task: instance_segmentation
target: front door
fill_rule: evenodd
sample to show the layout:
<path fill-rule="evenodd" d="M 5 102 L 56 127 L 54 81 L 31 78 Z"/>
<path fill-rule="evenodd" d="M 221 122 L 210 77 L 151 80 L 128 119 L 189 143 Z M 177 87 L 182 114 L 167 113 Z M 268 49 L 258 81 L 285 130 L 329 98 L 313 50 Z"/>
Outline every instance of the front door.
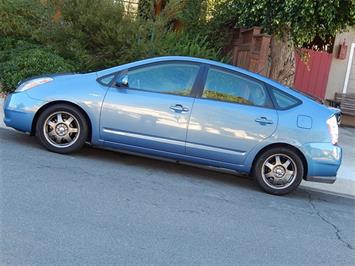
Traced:
<path fill-rule="evenodd" d="M 273 109 L 266 89 L 263 84 L 249 77 L 237 73 L 216 68 L 210 67 L 208 73 L 202 96 L 196 99 L 194 105 L 190 120 L 188 131 L 186 147 L 187 155 L 193 156 L 220 162 L 242 165 L 244 160 L 248 153 L 260 142 L 271 135 L 275 131 L 278 120 L 277 112 Z"/>
<path fill-rule="evenodd" d="M 117 82 L 118 86 L 113 85 L 108 91 L 104 101 L 101 116 L 100 128 L 101 138 L 107 142 L 116 143 L 130 147 L 141 147 L 156 150 L 160 150 L 175 153 L 185 153 L 185 143 L 188 123 L 194 100 L 191 96 L 193 89 L 200 67 L 199 65 L 187 62 L 166 62 L 146 65 L 123 71 L 117 78 Z"/>

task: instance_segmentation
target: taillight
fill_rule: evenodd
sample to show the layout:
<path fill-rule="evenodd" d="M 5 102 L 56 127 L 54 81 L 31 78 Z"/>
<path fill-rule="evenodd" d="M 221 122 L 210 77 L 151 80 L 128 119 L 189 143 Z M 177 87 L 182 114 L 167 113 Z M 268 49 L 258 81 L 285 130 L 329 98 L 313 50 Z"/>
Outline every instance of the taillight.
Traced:
<path fill-rule="evenodd" d="M 338 125 L 337 120 L 335 115 L 334 115 L 328 119 L 326 123 L 327 123 L 328 129 L 332 143 L 332 144 L 336 145 L 338 142 Z"/>

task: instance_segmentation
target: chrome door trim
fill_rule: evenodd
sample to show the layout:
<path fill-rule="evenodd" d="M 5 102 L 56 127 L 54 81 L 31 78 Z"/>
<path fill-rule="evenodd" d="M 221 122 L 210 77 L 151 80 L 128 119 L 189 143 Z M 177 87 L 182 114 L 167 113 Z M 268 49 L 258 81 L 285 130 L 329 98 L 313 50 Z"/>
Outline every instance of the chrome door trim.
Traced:
<path fill-rule="evenodd" d="M 176 145 L 185 146 L 185 142 L 176 140 L 163 138 L 159 137 L 152 136 L 139 134 L 116 130 L 107 128 L 103 128 L 103 131 L 107 133 L 123 136 L 139 139 L 141 139 L 163 143 Z"/>
<path fill-rule="evenodd" d="M 218 148 L 218 147 L 203 145 L 194 143 L 186 142 L 186 147 L 189 148 L 194 148 L 202 150 L 210 151 L 215 152 L 228 154 L 233 155 L 235 155 L 243 156 L 247 153 L 244 151 L 234 150 Z"/>

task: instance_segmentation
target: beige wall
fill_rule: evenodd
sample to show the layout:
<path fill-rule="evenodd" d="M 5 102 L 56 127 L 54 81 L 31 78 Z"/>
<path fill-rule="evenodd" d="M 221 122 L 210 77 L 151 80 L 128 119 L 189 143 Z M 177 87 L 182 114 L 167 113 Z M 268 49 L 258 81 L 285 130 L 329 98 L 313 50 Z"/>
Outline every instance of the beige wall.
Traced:
<path fill-rule="evenodd" d="M 339 34 L 336 37 L 334 45 L 333 58 L 331 65 L 327 86 L 326 93 L 326 99 L 333 99 L 335 92 L 342 92 L 344 84 L 345 78 L 348 62 L 350 52 L 352 43 L 355 43 L 355 29 L 351 29 L 350 31 Z M 339 44 L 343 43 L 344 39 L 347 45 L 348 45 L 347 54 L 346 58 L 342 60 L 336 58 L 339 48 Z"/>
<path fill-rule="evenodd" d="M 353 53 L 351 65 L 350 67 L 348 80 L 346 93 L 355 93 L 355 58 L 354 53 Z M 355 49 L 353 45 L 352 49 L 355 51 Z M 350 58 L 349 59 L 350 61 Z"/>

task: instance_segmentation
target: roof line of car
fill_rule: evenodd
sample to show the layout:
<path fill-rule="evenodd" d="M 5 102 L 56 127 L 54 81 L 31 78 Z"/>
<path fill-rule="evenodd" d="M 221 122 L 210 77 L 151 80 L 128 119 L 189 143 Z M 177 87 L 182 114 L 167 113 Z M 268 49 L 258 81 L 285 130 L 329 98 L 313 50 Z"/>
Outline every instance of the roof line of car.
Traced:
<path fill-rule="evenodd" d="M 249 75 L 255 78 L 271 85 L 279 87 L 284 85 L 271 80 L 261 75 L 236 66 L 230 65 L 225 63 L 214 61 L 208 59 L 204 59 L 192 57 L 184 56 L 163 56 L 161 57 L 157 57 L 145 59 L 139 61 L 133 62 L 110 68 L 99 71 L 97 71 L 97 75 L 100 76 L 106 75 L 115 72 L 119 71 L 125 68 L 135 67 L 140 65 L 152 63 L 166 61 L 186 61 L 205 64 L 222 67 L 225 68 L 240 72 L 240 73 Z"/>

